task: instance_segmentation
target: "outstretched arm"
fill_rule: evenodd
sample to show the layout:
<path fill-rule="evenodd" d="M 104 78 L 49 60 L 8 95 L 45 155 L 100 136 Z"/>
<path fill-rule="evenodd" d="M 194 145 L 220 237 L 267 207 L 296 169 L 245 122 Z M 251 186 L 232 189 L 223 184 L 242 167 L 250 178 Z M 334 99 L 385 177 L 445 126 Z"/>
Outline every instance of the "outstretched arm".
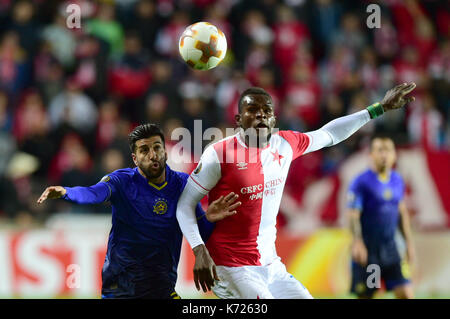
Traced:
<path fill-rule="evenodd" d="M 47 199 L 56 199 L 61 198 L 75 203 L 82 204 L 95 204 L 102 203 L 109 199 L 112 193 L 112 185 L 108 185 L 103 182 L 101 182 L 89 187 L 71 187 L 53 186 L 47 187 L 40 197 L 37 202 L 39 204 L 43 202 Z"/>
<path fill-rule="evenodd" d="M 405 95 L 409 94 L 416 86 L 415 83 L 403 83 L 388 91 L 383 99 L 380 103 L 375 103 L 363 110 L 346 116 L 340 117 L 328 123 L 318 130 L 306 133 L 311 140 L 304 154 L 318 150 L 324 147 L 332 146 L 338 144 L 352 135 L 370 120 L 380 116 L 385 112 L 403 107 L 407 103 L 413 101 L 414 97 Z"/>

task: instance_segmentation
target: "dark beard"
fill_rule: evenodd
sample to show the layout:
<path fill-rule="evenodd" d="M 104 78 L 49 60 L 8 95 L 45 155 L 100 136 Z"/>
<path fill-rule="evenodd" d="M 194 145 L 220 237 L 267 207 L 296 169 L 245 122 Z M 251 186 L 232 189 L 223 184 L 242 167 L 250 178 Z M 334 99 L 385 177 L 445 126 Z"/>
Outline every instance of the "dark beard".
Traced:
<path fill-rule="evenodd" d="M 146 178 L 148 179 L 152 179 L 160 177 L 163 173 L 165 169 L 166 163 L 166 159 L 159 161 L 160 167 L 156 173 L 152 173 L 150 170 L 146 170 L 141 167 L 140 168 L 143 173 L 144 173 Z"/>

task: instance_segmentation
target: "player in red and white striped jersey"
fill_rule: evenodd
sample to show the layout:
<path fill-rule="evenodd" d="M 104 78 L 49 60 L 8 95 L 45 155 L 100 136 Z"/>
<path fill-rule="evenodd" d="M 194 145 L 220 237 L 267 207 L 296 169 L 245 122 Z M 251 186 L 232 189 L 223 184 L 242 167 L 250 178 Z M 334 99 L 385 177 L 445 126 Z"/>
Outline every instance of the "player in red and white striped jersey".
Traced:
<path fill-rule="evenodd" d="M 277 255 L 275 247 L 276 233 L 276 220 L 288 171 L 292 161 L 302 155 L 329 146 L 334 145 L 349 137 L 372 118 L 379 116 L 385 111 L 401 107 L 414 98 L 404 96 L 414 89 L 415 83 L 398 85 L 388 92 L 382 102 L 371 105 L 365 110 L 333 120 L 318 130 L 305 133 L 290 131 L 274 132 L 275 120 L 272 98 L 267 92 L 259 88 L 251 88 L 243 92 L 239 104 L 240 114 L 236 115 L 236 122 L 241 129 L 237 134 L 226 138 L 207 147 L 203 154 L 197 167 L 191 175 L 178 203 L 177 216 L 182 231 L 193 249 L 196 259 L 194 270 L 194 280 L 198 290 L 202 288 L 205 292 L 213 287 L 214 293 L 221 298 L 312 298 L 307 289 L 288 272 Z M 241 204 L 235 214 L 217 221 L 213 232 L 205 246 L 200 236 L 195 216 L 195 206 L 207 193 L 211 202 L 231 192 L 238 194 Z"/>

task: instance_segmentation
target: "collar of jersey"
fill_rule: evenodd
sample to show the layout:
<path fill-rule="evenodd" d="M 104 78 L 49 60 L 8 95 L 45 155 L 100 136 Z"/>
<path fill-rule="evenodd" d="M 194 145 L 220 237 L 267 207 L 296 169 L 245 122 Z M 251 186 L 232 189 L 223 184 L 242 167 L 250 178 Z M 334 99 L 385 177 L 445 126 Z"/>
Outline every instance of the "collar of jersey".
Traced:
<path fill-rule="evenodd" d="M 238 141 L 244 148 L 249 149 L 255 149 L 255 148 L 261 151 L 264 150 L 268 149 L 270 146 L 270 139 L 273 137 L 271 136 L 267 145 L 265 146 L 267 147 L 262 148 L 250 147 L 245 144 L 245 141 L 243 141 L 240 134 L 242 132 L 238 132 L 236 135 L 236 137 Z"/>
<path fill-rule="evenodd" d="M 168 182 L 167 180 L 168 178 L 168 166 L 166 163 L 166 179 L 162 185 L 160 186 L 157 185 L 147 180 L 147 178 L 146 178 L 140 174 L 137 167 L 135 169 L 136 174 L 137 174 L 147 182 L 147 184 L 154 188 L 158 190 L 160 190 L 167 186 Z"/>
<path fill-rule="evenodd" d="M 379 181 L 384 184 L 388 183 L 391 179 L 392 170 L 387 174 L 386 179 L 383 179 L 379 173 L 373 170 L 372 169 L 373 175 L 374 173 L 376 177 L 378 181 Z"/>

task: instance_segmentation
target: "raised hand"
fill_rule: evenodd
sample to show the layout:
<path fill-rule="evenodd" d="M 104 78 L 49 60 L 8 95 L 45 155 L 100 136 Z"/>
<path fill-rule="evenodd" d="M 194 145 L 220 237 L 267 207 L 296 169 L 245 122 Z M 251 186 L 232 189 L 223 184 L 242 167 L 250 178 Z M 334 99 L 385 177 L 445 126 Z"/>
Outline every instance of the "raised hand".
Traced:
<path fill-rule="evenodd" d="M 43 202 L 48 198 L 49 199 L 55 199 L 60 198 L 66 194 L 66 190 L 64 187 L 60 186 L 50 186 L 49 188 L 48 186 L 37 201 L 38 205 L 39 204 Z"/>
<path fill-rule="evenodd" d="M 235 209 L 241 205 L 241 202 L 236 202 L 238 195 L 232 192 L 225 196 L 221 196 L 216 200 L 211 203 L 208 208 L 206 213 L 206 217 L 209 222 L 216 222 L 225 218 L 233 215 L 237 213 Z"/>
<path fill-rule="evenodd" d="M 410 82 L 412 83 L 404 83 L 396 86 L 388 91 L 381 102 L 382 108 L 383 106 L 384 111 L 387 111 L 400 108 L 406 104 L 411 102 L 416 99 L 412 96 L 405 96 L 416 88 L 416 83 Z"/>

